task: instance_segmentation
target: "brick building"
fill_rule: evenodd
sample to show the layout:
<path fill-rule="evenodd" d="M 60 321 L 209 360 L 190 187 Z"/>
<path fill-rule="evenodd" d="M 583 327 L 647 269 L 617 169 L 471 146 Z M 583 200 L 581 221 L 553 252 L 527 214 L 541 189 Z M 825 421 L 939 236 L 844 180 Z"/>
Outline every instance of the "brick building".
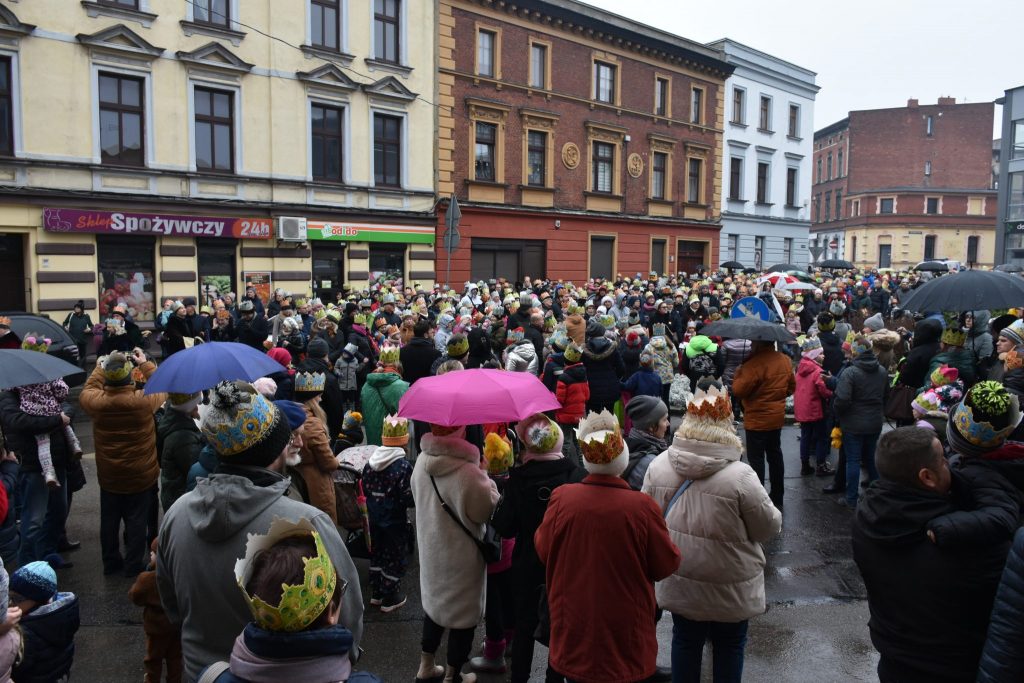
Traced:
<path fill-rule="evenodd" d="M 927 259 L 944 259 L 979 265 L 993 264 L 997 192 L 992 188 L 992 129 L 994 110 L 993 103 L 957 104 L 954 98 L 943 97 L 934 105 L 922 105 L 912 98 L 905 107 L 851 112 L 848 117 L 816 132 L 814 142 L 811 255 L 814 261 L 841 257 L 861 266 L 905 268 Z"/>
<path fill-rule="evenodd" d="M 525 0 L 514 5 L 486 0 L 441 0 L 439 7 L 439 193 L 443 198 L 454 192 L 460 201 L 462 243 L 451 259 L 452 282 L 473 278 L 541 276 L 579 281 L 619 273 L 688 271 L 717 264 L 721 185 L 721 145 L 724 81 L 732 69 L 716 50 L 574 1 Z M 448 253 L 438 246 L 438 273 L 444 273 Z M 439 208 L 438 238 L 443 234 L 445 208 Z"/>

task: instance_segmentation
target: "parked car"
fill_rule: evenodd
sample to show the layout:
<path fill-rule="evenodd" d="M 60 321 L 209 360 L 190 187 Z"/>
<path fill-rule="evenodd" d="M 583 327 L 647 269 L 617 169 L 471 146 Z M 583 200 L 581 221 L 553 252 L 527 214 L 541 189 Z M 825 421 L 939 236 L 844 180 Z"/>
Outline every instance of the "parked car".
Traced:
<path fill-rule="evenodd" d="M 79 357 L 77 345 L 68 333 L 61 325 L 48 317 L 24 312 L 0 312 L 4 316 L 9 317 L 11 321 L 11 330 L 22 339 L 30 335 L 40 336 L 51 339 L 52 343 L 49 348 L 48 354 L 58 357 L 73 365 L 79 365 Z M 87 374 L 83 371 L 66 377 L 65 380 L 69 386 L 73 387 L 84 383 Z"/>

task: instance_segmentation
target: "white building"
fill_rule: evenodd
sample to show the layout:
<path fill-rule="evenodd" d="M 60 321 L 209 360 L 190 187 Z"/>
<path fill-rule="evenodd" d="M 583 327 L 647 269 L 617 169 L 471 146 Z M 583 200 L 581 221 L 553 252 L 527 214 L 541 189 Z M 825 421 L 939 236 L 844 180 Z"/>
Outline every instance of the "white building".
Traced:
<path fill-rule="evenodd" d="M 724 52 L 726 62 L 735 65 L 735 72 L 726 80 L 723 163 L 722 222 L 719 262 L 736 261 L 758 269 L 782 262 L 805 266 L 809 259 L 807 247 L 811 216 L 812 152 L 814 131 L 813 110 L 816 93 L 815 73 L 729 39 L 723 39 L 707 45 Z"/>

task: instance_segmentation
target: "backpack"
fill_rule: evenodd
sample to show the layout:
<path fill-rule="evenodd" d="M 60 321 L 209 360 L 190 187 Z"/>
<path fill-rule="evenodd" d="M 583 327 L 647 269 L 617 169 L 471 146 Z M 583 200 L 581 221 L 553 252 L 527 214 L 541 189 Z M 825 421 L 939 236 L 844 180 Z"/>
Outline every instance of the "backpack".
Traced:
<path fill-rule="evenodd" d="M 690 369 L 691 373 L 699 377 L 712 376 L 716 375 L 716 364 L 714 359 L 711 355 L 702 353 L 690 360 Z"/>

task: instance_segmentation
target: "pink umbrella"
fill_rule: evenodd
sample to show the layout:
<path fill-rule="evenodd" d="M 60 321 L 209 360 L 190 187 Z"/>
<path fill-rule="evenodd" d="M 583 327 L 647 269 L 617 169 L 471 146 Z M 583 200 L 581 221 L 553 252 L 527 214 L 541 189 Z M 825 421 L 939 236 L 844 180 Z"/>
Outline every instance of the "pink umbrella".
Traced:
<path fill-rule="evenodd" d="M 531 374 L 489 369 L 470 369 L 418 380 L 400 399 L 398 416 L 439 425 L 449 426 L 517 421 L 536 413 L 560 408 L 559 402 L 537 377 Z"/>

